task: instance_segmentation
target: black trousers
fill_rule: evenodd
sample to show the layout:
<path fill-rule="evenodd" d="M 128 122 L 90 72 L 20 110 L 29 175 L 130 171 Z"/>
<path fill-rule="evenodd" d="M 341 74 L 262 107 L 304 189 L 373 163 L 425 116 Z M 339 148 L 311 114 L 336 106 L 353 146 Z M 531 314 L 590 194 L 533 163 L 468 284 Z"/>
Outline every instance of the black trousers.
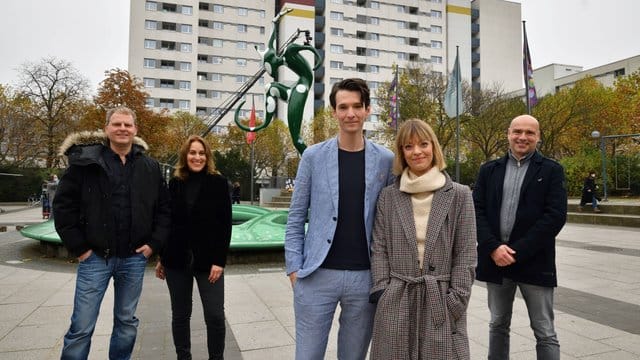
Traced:
<path fill-rule="evenodd" d="M 192 359 L 191 353 L 190 324 L 192 309 L 193 280 L 196 280 L 202 303 L 207 333 L 207 346 L 210 359 L 223 359 L 225 343 L 224 289 L 224 274 L 212 285 L 208 280 L 208 273 L 195 271 L 188 269 L 173 269 L 165 268 L 166 280 L 170 293 L 172 313 L 172 334 L 178 360 L 188 360 Z"/>

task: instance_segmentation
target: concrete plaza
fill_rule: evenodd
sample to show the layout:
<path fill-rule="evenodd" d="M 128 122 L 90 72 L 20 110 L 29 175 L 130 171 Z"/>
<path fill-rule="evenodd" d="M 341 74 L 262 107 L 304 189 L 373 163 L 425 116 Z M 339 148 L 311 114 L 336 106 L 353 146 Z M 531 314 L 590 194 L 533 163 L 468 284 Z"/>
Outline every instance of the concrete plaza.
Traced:
<path fill-rule="evenodd" d="M 640 229 L 589 225 L 567 224 L 559 236 L 557 243 L 559 286 L 556 292 L 556 323 L 563 359 L 604 359 L 609 360 L 640 359 L 640 243 Z M 72 306 L 76 264 L 57 258 L 43 258 L 38 242 L 21 236 L 13 227 L 0 235 L 0 359 L 59 359 L 63 336 L 68 327 Z M 294 359 L 294 322 L 291 287 L 284 273 L 283 260 L 229 265 L 225 271 L 227 331 L 226 359 Z M 141 321 L 134 355 L 135 359 L 175 359 L 170 328 L 170 303 L 165 283 L 153 277 L 153 268 L 149 265 L 137 314 Z M 489 313 L 486 304 L 486 291 L 483 283 L 475 283 L 468 312 L 472 359 L 485 359 L 487 354 Z M 518 297 L 515 305 L 511 341 L 511 359 L 535 359 L 535 345 L 523 301 Z M 92 344 L 91 359 L 107 359 L 109 335 L 111 330 L 113 296 L 111 287 L 106 295 Z M 205 331 L 199 299 L 195 289 L 192 337 L 194 359 L 206 358 Z M 0 214 L 0 224 L 18 224 L 41 221 L 38 208 Z M 336 359 L 336 315 L 326 358 Z"/>

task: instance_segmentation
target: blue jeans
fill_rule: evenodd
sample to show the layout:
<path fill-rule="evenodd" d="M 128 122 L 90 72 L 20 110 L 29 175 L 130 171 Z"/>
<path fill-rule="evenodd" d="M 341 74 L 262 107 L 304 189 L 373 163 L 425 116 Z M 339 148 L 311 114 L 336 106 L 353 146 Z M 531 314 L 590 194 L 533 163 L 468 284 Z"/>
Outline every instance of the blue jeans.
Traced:
<path fill-rule="evenodd" d="M 130 359 L 136 338 L 139 320 L 134 316 L 141 292 L 147 259 L 141 253 L 125 258 L 112 257 L 107 260 L 93 253 L 88 258 L 78 264 L 73 310 L 70 327 L 64 338 L 64 343 L 61 358 L 70 360 L 87 359 L 90 350 L 91 340 L 99 313 L 99 309 L 110 280 L 113 276 L 114 282 L 114 291 L 113 328 L 110 342 L 109 359 Z"/>
<path fill-rule="evenodd" d="M 488 300 L 489 309 L 491 314 L 488 360 L 509 359 L 509 336 L 513 304 L 516 288 L 518 287 L 525 301 L 530 321 L 530 325 L 533 330 L 536 341 L 537 360 L 553 360 L 560 359 L 560 347 L 554 327 L 553 297 L 554 287 L 545 287 L 515 282 L 504 277 L 502 285 L 487 282 Z"/>
<path fill-rule="evenodd" d="M 166 279 L 170 294 L 172 313 L 172 334 L 178 360 L 188 360 L 192 359 L 191 351 L 190 322 L 192 311 L 193 280 L 196 279 L 201 300 L 203 306 L 204 318 L 207 330 L 207 346 L 210 359 L 223 359 L 225 344 L 224 286 L 224 274 L 212 285 L 208 280 L 208 273 L 195 271 L 188 269 L 172 269 L 165 267 Z"/>
<path fill-rule="evenodd" d="M 338 358 L 342 360 L 357 359 L 365 359 L 371 338 L 375 309 L 375 305 L 369 303 L 369 291 L 371 287 L 371 275 L 369 270 L 352 271 L 348 270 L 336 270 L 320 268 L 305 278 L 298 278 L 294 286 L 294 304 L 296 335 L 296 360 L 319 360 L 324 359 L 332 322 L 336 308 L 339 302 L 341 309 L 338 336 Z"/>

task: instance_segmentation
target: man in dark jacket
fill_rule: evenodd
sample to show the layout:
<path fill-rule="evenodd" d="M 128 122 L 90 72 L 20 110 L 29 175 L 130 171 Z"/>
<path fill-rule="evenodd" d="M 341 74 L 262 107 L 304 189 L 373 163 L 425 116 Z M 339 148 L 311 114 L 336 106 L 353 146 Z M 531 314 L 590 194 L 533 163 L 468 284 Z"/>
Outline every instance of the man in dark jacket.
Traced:
<path fill-rule="evenodd" d="M 560 359 L 559 344 L 554 327 L 553 298 L 554 289 L 557 285 L 555 258 L 555 238 L 566 222 L 567 197 L 564 173 L 560 164 L 541 155 L 536 149 L 540 136 L 538 120 L 528 115 L 522 115 L 513 119 L 508 130 L 509 152 L 505 157 L 486 163 L 481 167 L 473 193 L 477 221 L 478 261 L 476 276 L 478 280 L 487 282 L 488 304 L 491 313 L 489 347 L 489 359 L 509 359 L 509 333 L 515 290 L 519 288 L 527 306 L 531 325 L 537 342 L 536 349 L 538 359 Z"/>
<path fill-rule="evenodd" d="M 169 235 L 170 217 L 167 188 L 158 162 L 145 155 L 146 143 L 136 136 L 135 113 L 127 108 L 121 107 L 108 111 L 104 132 L 87 132 L 70 135 L 61 146 L 61 152 L 68 157 L 69 166 L 60 181 L 53 206 L 56 229 L 64 245 L 79 261 L 71 326 L 65 336 L 61 359 L 87 359 L 90 349 L 90 344 L 102 300 L 110 279 L 114 279 L 114 321 L 109 352 L 109 359 L 129 359 L 134 345 L 139 321 L 134 315 L 141 292 L 145 268 L 148 258 L 161 247 Z"/>

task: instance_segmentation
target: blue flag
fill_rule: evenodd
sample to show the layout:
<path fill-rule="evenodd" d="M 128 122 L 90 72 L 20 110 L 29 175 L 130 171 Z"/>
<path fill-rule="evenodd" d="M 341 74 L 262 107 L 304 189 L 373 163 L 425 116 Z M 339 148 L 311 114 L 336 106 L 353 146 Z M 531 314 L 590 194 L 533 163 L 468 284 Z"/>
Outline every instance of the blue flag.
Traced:
<path fill-rule="evenodd" d="M 528 109 L 529 109 L 537 104 L 537 96 L 535 87 L 533 79 L 532 63 L 528 43 L 525 24 L 523 21 L 524 44 L 523 47 L 523 66 L 524 78 L 526 93 Z"/>
<path fill-rule="evenodd" d="M 447 87 L 444 98 L 444 105 L 445 113 L 450 117 L 455 117 L 464 112 L 464 108 L 462 96 L 460 68 L 458 54 L 456 52 L 455 64 L 448 80 Z"/>

